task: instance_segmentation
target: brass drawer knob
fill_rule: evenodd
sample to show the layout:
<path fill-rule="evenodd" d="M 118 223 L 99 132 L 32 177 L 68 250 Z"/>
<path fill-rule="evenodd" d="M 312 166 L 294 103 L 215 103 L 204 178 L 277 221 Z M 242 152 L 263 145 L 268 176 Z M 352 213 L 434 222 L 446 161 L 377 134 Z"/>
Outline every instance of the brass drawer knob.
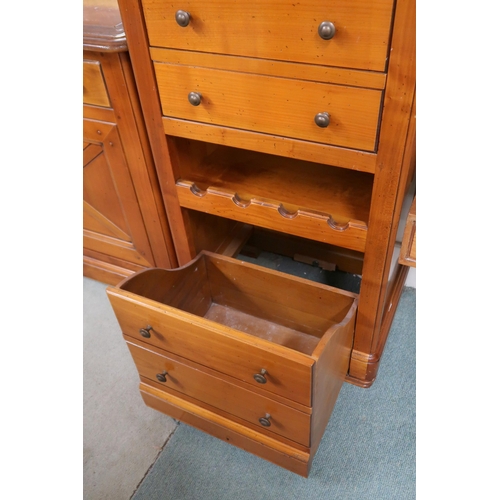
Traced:
<path fill-rule="evenodd" d="M 157 380 L 161 382 L 165 382 L 167 381 L 166 376 L 168 373 L 167 371 L 163 371 L 163 372 L 156 375 Z"/>
<path fill-rule="evenodd" d="M 265 375 L 268 372 L 264 369 L 261 369 L 260 373 L 254 374 L 253 377 L 257 383 L 264 384 L 267 382 Z"/>
<path fill-rule="evenodd" d="M 264 417 L 259 418 L 259 421 L 261 425 L 265 427 L 270 427 L 271 425 L 271 421 L 270 423 L 271 417 L 272 416 L 268 413 L 266 413 Z"/>
<path fill-rule="evenodd" d="M 152 330 L 152 326 L 149 326 L 149 325 L 145 328 L 141 328 L 139 331 L 140 334 L 145 338 L 150 338 L 151 336 L 150 331 Z"/>
<path fill-rule="evenodd" d="M 328 21 L 324 21 L 319 25 L 318 29 L 318 33 L 321 38 L 325 40 L 330 40 L 335 35 L 336 29 L 333 23 Z"/>
<path fill-rule="evenodd" d="M 182 27 L 186 27 L 189 25 L 190 19 L 190 13 L 182 10 L 178 10 L 175 15 L 175 18 L 178 25 Z"/>
<path fill-rule="evenodd" d="M 315 119 L 314 119 L 317 126 L 324 128 L 328 127 L 328 126 L 330 122 L 330 117 L 329 113 L 325 112 L 321 112 L 317 114 L 316 113 Z"/>
<path fill-rule="evenodd" d="M 202 96 L 200 93 L 196 92 L 190 92 L 188 95 L 188 100 L 193 106 L 197 106 L 201 103 L 202 97 Z"/>

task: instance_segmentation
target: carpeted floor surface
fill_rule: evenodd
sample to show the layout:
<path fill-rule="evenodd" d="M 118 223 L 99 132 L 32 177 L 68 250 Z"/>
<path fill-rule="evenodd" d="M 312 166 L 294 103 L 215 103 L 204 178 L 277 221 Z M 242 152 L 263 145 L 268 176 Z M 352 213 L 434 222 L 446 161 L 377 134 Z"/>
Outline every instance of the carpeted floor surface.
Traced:
<path fill-rule="evenodd" d="M 405 288 L 396 314 L 375 384 L 370 389 L 362 389 L 348 384 L 344 385 L 313 464 L 309 478 L 305 479 L 183 424 L 178 427 L 133 496 L 133 500 L 221 500 L 288 499 L 321 500 L 326 499 L 353 500 L 408 500 L 416 497 L 416 358 L 416 288 Z"/>
<path fill-rule="evenodd" d="M 88 500 L 129 500 L 132 495 L 163 447 L 165 442 L 176 427 L 173 420 L 145 406 L 138 390 L 139 380 L 137 372 L 105 292 L 106 285 L 84 277 L 83 290 L 83 475 L 83 499 Z"/>

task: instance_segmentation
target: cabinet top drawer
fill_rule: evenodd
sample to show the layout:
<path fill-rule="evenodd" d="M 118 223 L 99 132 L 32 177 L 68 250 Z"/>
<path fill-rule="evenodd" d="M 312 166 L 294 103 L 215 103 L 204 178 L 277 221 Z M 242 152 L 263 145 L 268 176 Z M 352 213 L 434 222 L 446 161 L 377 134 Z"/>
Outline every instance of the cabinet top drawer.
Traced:
<path fill-rule="evenodd" d="M 186 267 L 175 270 L 154 269 L 141 272 L 123 282 L 119 287 L 108 289 L 108 295 L 119 323 L 124 334 L 168 351 L 257 387 L 311 407 L 314 365 L 329 349 L 324 349 L 347 332 L 345 343 L 336 350 L 349 351 L 354 317 L 357 305 L 356 295 L 218 255 L 203 252 Z M 345 372 L 338 376 L 343 379 Z"/>
<path fill-rule="evenodd" d="M 290 0 L 255 0 L 248 2 L 233 0 L 183 0 L 177 4 L 163 0 L 142 0 L 149 39 L 152 46 L 288 61 L 379 71 L 385 71 L 393 7 L 393 0 L 313 0 L 301 2 Z"/>
<path fill-rule="evenodd" d="M 84 50 L 104 52 L 122 52 L 127 51 L 127 42 L 118 4 L 118 0 L 83 0 L 83 46 Z"/>

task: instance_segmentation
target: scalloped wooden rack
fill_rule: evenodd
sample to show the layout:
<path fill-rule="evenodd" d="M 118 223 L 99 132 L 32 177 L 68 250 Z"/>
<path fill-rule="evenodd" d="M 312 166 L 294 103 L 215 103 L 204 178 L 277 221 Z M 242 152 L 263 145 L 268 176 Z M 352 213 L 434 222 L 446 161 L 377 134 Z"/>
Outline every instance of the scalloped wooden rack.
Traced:
<path fill-rule="evenodd" d="M 187 180 L 180 179 L 176 183 L 179 202 L 182 207 L 212 214 L 286 233 L 359 251 L 364 252 L 366 242 L 367 226 L 365 222 L 355 220 L 351 220 L 344 224 L 337 223 L 330 214 L 310 209 L 300 208 L 294 212 L 290 212 L 279 202 L 259 197 L 252 197 L 248 200 L 243 199 L 235 192 L 221 188 L 209 187 L 205 190 L 200 189 L 195 183 Z"/>

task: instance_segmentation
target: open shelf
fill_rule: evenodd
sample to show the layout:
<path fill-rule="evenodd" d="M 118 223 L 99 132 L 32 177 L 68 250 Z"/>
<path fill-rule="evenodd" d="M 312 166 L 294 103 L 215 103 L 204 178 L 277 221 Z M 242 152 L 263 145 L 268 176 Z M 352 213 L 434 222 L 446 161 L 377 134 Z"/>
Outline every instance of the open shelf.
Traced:
<path fill-rule="evenodd" d="M 373 183 L 372 174 L 269 155 L 222 146 L 208 148 L 206 154 L 198 154 L 195 161 L 181 163 L 176 183 L 179 200 L 182 207 L 222 216 L 259 226 L 360 251 L 364 251 Z"/>

